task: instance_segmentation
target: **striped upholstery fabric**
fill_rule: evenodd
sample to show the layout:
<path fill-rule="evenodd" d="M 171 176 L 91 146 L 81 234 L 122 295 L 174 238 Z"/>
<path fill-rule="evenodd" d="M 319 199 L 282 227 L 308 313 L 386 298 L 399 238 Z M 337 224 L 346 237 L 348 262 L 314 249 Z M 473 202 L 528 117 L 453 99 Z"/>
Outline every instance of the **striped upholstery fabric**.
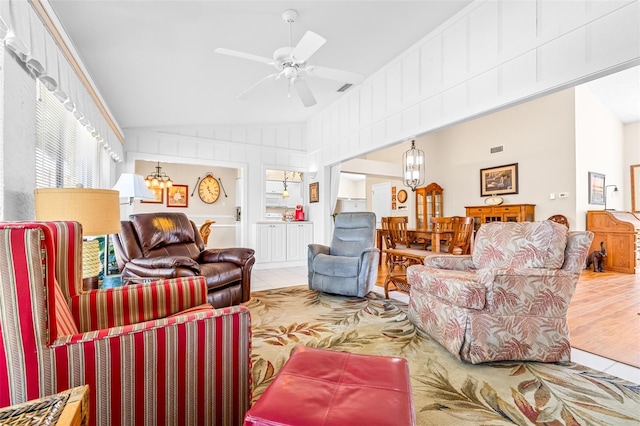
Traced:
<path fill-rule="evenodd" d="M 99 425 L 146 425 L 163 424 L 176 425 L 241 424 L 250 400 L 250 318 L 248 310 L 242 306 L 215 310 L 200 307 L 207 300 L 204 278 L 180 279 L 107 290 L 82 291 L 77 267 L 81 235 L 77 223 L 2 223 L 0 228 L 0 408 L 86 384 L 90 386 L 90 422 Z M 73 307 L 76 329 L 58 318 L 64 300 Z M 62 297 L 56 294 L 57 278 Z M 52 327 L 57 327 L 56 337 L 52 338 Z M 181 315 L 175 315 L 182 310 L 191 310 Z"/>

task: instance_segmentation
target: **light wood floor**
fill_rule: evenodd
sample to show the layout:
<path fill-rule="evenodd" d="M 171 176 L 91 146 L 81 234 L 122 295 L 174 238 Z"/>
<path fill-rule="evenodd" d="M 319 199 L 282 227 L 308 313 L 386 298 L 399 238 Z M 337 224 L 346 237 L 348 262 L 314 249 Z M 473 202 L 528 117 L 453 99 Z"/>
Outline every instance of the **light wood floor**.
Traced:
<path fill-rule="evenodd" d="M 596 273 L 586 269 L 582 274 L 571 302 L 568 314 L 571 344 L 575 348 L 639 368 L 640 367 L 640 274 L 624 274 L 612 272 Z M 387 273 L 384 261 L 379 271 L 377 284 L 382 286 Z"/>

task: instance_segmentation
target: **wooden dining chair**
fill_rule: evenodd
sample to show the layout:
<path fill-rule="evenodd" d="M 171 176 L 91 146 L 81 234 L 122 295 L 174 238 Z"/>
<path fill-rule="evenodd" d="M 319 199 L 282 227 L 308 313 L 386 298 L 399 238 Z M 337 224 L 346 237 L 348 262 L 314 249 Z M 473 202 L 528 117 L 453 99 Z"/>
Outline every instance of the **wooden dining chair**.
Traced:
<path fill-rule="evenodd" d="M 455 216 L 454 218 L 453 232 L 450 243 L 448 247 L 448 253 L 453 254 L 470 254 L 472 244 L 474 229 L 474 217 L 465 217 Z"/>
<path fill-rule="evenodd" d="M 442 233 L 440 236 L 440 253 L 447 252 L 450 244 L 454 229 L 454 217 L 434 217 L 430 219 L 431 224 L 431 228 L 433 232 L 438 232 Z M 427 241 L 426 248 L 428 250 L 433 250 L 433 241 Z"/>

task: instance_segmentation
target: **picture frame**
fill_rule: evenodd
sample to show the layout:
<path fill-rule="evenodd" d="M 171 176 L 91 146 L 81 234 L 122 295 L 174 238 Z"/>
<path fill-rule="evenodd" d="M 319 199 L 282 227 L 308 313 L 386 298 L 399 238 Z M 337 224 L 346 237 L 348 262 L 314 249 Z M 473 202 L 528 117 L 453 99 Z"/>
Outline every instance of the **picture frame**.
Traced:
<path fill-rule="evenodd" d="M 319 202 L 319 182 L 309 183 L 309 201 L 310 203 L 314 203 Z"/>
<path fill-rule="evenodd" d="M 640 213 L 640 164 L 630 166 L 631 192 L 632 208 L 632 212 L 636 213 Z"/>
<path fill-rule="evenodd" d="M 519 190 L 518 175 L 518 163 L 517 163 L 481 169 L 480 172 L 480 176 L 481 196 L 491 196 L 507 194 L 518 194 Z"/>
<path fill-rule="evenodd" d="M 605 186 L 605 175 L 601 173 L 593 172 L 588 172 L 588 188 L 589 192 L 588 203 L 595 205 L 605 205 L 605 196 L 604 192 Z"/>
<path fill-rule="evenodd" d="M 155 196 L 155 199 L 151 200 L 141 200 L 141 203 L 143 203 L 162 204 L 164 200 L 164 189 L 162 188 L 149 188 L 150 192 Z"/>
<path fill-rule="evenodd" d="M 173 184 L 171 187 L 167 188 L 167 194 L 166 207 L 179 207 L 184 208 L 188 207 L 188 185 Z"/>

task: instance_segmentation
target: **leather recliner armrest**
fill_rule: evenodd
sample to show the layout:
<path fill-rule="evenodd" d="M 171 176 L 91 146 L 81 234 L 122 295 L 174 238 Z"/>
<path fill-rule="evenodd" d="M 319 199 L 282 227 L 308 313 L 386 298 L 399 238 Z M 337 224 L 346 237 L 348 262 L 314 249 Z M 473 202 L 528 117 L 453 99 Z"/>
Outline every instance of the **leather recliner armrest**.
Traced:
<path fill-rule="evenodd" d="M 253 249 L 247 248 L 233 247 L 235 248 L 210 249 L 202 251 L 200 254 L 199 263 L 207 263 L 230 262 L 243 267 L 249 260 L 253 258 L 255 252 Z"/>
<path fill-rule="evenodd" d="M 200 273 L 200 265 L 194 260 L 186 256 L 164 256 L 162 257 L 140 258 L 133 259 L 129 262 L 135 265 L 147 268 L 154 269 L 186 267 Z"/>

